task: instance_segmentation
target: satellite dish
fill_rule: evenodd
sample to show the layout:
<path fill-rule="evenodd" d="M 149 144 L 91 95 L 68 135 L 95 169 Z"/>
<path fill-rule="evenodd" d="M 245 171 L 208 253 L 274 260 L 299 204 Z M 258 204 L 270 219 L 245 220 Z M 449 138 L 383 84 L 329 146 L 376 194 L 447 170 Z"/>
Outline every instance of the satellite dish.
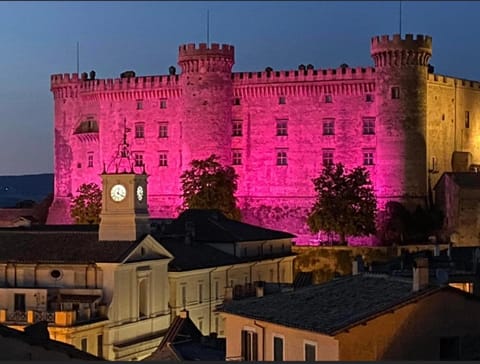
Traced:
<path fill-rule="evenodd" d="M 449 275 L 447 271 L 443 269 L 436 269 L 436 278 L 439 284 L 443 285 L 448 283 L 449 279 Z"/>

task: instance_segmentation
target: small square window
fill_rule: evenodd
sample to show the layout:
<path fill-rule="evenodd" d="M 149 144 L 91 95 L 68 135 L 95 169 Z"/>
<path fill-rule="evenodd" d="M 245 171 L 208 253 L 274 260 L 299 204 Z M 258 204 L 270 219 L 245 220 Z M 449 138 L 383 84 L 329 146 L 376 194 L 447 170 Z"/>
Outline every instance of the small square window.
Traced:
<path fill-rule="evenodd" d="M 324 166 L 331 165 L 334 163 L 334 150 L 332 149 L 324 149 L 322 152 L 322 161 Z"/>
<path fill-rule="evenodd" d="M 168 165 L 168 157 L 166 152 L 160 152 L 159 155 L 159 166 L 162 167 L 167 167 Z"/>
<path fill-rule="evenodd" d="M 232 164 L 235 165 L 241 165 L 242 163 L 242 151 L 240 150 L 234 150 L 232 153 Z"/>
<path fill-rule="evenodd" d="M 332 103 L 333 101 L 332 95 L 325 95 L 325 103 Z"/>
<path fill-rule="evenodd" d="M 241 104 L 240 98 L 234 98 L 233 103 L 234 106 L 237 106 Z"/>
<path fill-rule="evenodd" d="M 323 135 L 334 135 L 335 130 L 334 128 L 334 124 L 335 120 L 332 118 L 325 118 L 327 119 L 323 119 Z"/>
<path fill-rule="evenodd" d="M 400 99 L 400 88 L 398 87 L 392 87 L 391 90 L 391 98 L 394 99 Z"/>
<path fill-rule="evenodd" d="M 374 97 L 373 94 L 366 94 L 366 102 L 372 102 L 374 101 Z"/>
<path fill-rule="evenodd" d="M 159 138 L 168 138 L 168 123 L 166 122 L 163 122 L 159 123 L 159 135 L 158 133 Z"/>
<path fill-rule="evenodd" d="M 143 100 L 137 100 L 136 102 L 136 106 L 137 110 L 142 110 L 143 108 Z"/>
<path fill-rule="evenodd" d="M 374 135 L 375 133 L 375 118 L 368 117 L 362 119 L 362 131 L 363 135 Z"/>
<path fill-rule="evenodd" d="M 286 119 L 277 119 L 276 124 L 276 135 L 279 136 L 287 136 L 288 134 L 288 120 Z"/>
<path fill-rule="evenodd" d="M 369 166 L 374 165 L 374 152 L 371 150 L 364 150 L 363 153 L 363 165 Z"/>
<path fill-rule="evenodd" d="M 88 160 L 87 165 L 90 169 L 91 168 L 94 166 L 94 158 L 93 153 L 89 153 L 88 156 Z"/>
<path fill-rule="evenodd" d="M 138 123 L 136 124 L 135 125 L 135 138 L 140 139 L 144 138 L 144 124 L 142 123 Z"/>
<path fill-rule="evenodd" d="M 232 123 L 232 136 L 242 136 L 243 134 L 243 129 L 242 131 L 243 125 L 242 120 L 233 120 Z"/>
<path fill-rule="evenodd" d="M 277 150 L 276 157 L 276 164 L 280 166 L 283 166 L 288 164 L 287 155 L 287 150 Z"/>
<path fill-rule="evenodd" d="M 279 104 L 286 104 L 286 97 L 284 96 L 280 96 L 279 99 Z"/>
<path fill-rule="evenodd" d="M 469 111 L 465 111 L 465 127 L 466 129 L 470 128 L 470 115 Z"/>
<path fill-rule="evenodd" d="M 143 158 L 143 154 L 137 153 L 135 153 L 135 166 L 140 167 L 144 165 Z"/>
<path fill-rule="evenodd" d="M 167 107 L 167 100 L 165 99 L 161 99 L 159 103 L 160 107 L 160 109 L 166 109 Z"/>

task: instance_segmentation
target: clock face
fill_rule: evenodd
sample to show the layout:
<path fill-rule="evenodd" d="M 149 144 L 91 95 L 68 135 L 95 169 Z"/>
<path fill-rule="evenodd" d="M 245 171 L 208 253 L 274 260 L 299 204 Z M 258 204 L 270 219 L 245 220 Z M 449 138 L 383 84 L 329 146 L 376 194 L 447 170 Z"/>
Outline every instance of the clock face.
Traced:
<path fill-rule="evenodd" d="M 122 185 L 121 184 L 117 184 L 112 187 L 110 193 L 112 200 L 116 202 L 119 202 L 125 199 L 127 192 L 126 188 Z"/>
<path fill-rule="evenodd" d="M 142 201 L 144 197 L 144 191 L 142 186 L 138 186 L 136 192 L 138 201 Z"/>

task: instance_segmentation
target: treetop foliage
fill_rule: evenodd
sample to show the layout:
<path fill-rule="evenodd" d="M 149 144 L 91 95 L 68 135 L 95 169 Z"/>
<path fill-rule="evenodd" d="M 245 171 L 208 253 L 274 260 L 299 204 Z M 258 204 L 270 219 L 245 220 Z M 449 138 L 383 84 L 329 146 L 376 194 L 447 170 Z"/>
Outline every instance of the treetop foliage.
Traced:
<path fill-rule="evenodd" d="M 100 221 L 100 216 L 102 205 L 102 192 L 99 186 L 94 183 L 86 184 L 84 183 L 77 189 L 78 195 L 71 200 L 71 217 L 75 219 L 76 224 L 98 224 Z"/>

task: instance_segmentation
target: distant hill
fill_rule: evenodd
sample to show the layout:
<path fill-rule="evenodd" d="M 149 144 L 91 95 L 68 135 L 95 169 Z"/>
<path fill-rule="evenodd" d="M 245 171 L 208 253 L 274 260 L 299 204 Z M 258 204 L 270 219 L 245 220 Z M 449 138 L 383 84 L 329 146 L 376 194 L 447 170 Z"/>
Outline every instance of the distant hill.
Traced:
<path fill-rule="evenodd" d="M 38 202 L 42 201 L 46 197 L 53 192 L 54 184 L 54 175 L 51 173 L 47 174 L 24 175 L 18 176 L 0 176 L 0 208 L 10 207 L 14 207 L 18 202 L 26 200 L 32 200 Z"/>

